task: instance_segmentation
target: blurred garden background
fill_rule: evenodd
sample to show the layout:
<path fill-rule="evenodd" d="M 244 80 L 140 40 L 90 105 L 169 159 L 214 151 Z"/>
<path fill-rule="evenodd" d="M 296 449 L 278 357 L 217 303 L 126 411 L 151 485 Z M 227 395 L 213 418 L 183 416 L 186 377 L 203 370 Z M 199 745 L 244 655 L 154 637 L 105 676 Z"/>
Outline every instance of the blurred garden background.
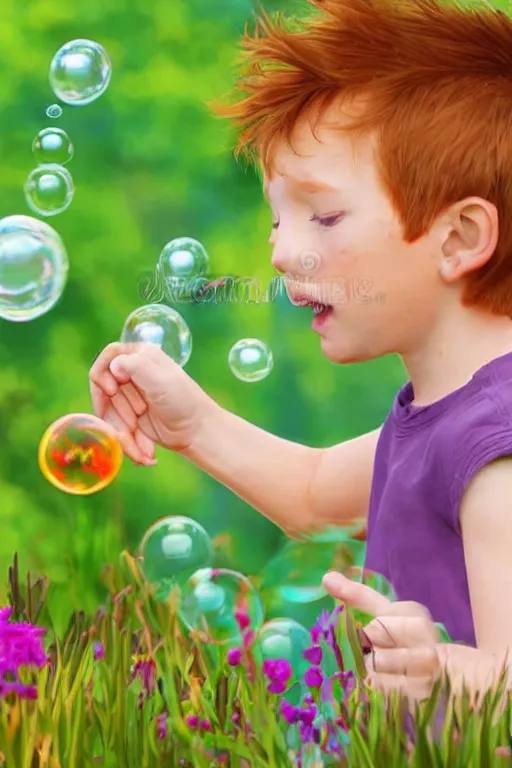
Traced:
<path fill-rule="evenodd" d="M 77 191 L 69 210 L 46 221 L 63 237 L 70 259 L 69 281 L 60 303 L 46 315 L 29 323 L 0 322 L 0 599 L 14 551 L 19 553 L 21 569 L 50 576 L 63 616 L 76 607 L 92 612 L 105 598 L 100 575 L 105 563 L 116 562 L 124 548 L 135 553 L 147 526 L 165 515 L 181 514 L 198 520 L 216 542 L 218 562 L 253 576 L 286 541 L 284 534 L 223 487 L 182 458 L 159 449 L 157 468 L 134 467 L 127 459 L 115 484 L 96 496 L 74 497 L 59 492 L 44 479 L 36 463 L 39 440 L 50 423 L 67 413 L 91 411 L 87 373 L 96 355 L 111 341 L 118 340 L 127 315 L 143 303 L 141 284 L 154 270 L 164 244 L 183 235 L 201 240 L 209 254 L 212 274 L 254 277 L 265 287 L 274 275 L 268 238 L 272 220 L 255 173 L 235 163 L 232 153 L 234 138 L 229 126 L 213 117 L 205 103 L 229 92 L 236 74 L 240 37 L 255 11 L 249 0 L 67 0 L 3 0 L 0 30 L 0 158 L 0 217 L 16 214 L 34 215 L 26 205 L 22 186 L 35 164 L 30 147 L 37 132 L 51 124 L 68 131 L 76 151 L 69 168 Z M 310 330 L 311 312 L 294 308 L 283 295 L 268 303 L 193 303 L 176 306 L 192 329 L 194 350 L 185 370 L 225 407 L 284 438 L 316 446 L 328 446 L 380 426 L 405 375 L 397 357 L 343 368 L 322 359 L 318 337 Z M 56 101 L 47 81 L 51 57 L 66 41 L 78 38 L 92 39 L 103 45 L 111 57 L 114 75 L 104 96 L 86 107 L 67 107 L 57 122 L 46 118 L 46 108 Z M 269 343 L 274 355 L 274 370 L 267 379 L 250 385 L 234 378 L 226 359 L 234 341 L 251 336 Z M 291 10 L 288 0 L 274 1 L 265 8 Z"/>

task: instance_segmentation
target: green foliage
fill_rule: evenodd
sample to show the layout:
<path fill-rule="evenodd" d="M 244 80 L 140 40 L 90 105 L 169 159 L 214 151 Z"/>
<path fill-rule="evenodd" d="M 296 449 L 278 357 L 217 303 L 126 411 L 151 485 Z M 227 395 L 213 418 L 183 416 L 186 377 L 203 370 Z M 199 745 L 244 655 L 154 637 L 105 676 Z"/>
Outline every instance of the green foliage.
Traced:
<path fill-rule="evenodd" d="M 51 663 L 36 674 L 37 700 L 21 700 L 13 693 L 0 700 L 0 761 L 17 768 L 84 768 L 92 765 L 155 768 L 159 766 L 249 768 L 289 768 L 296 764 L 296 726 L 288 726 L 280 713 L 280 697 L 269 693 L 259 665 L 250 664 L 250 653 L 241 667 L 229 668 L 221 648 L 215 650 L 183 632 L 177 614 L 178 593 L 173 593 L 166 604 L 155 601 L 153 591 L 141 580 L 136 561 L 124 554 L 119 568 L 108 567 L 102 577 L 109 590 L 108 600 L 90 621 L 83 611 L 74 613 L 67 629 L 60 635 L 52 629 L 51 602 L 52 585 L 45 579 L 20 581 L 16 561 L 10 573 L 10 601 L 14 606 L 13 619 L 34 622 L 49 627 L 48 650 Z M 512 710 L 504 698 L 503 683 L 479 702 L 479 712 L 470 706 L 467 695 L 452 701 L 447 683 L 440 679 L 429 699 L 416 705 L 413 714 L 398 694 L 388 700 L 368 687 L 361 677 L 350 694 L 336 688 L 320 731 L 342 714 L 348 730 L 338 732 L 344 751 L 333 756 L 314 748 L 304 763 L 311 766 L 336 765 L 340 768 L 439 767 L 459 768 L 506 765 L 500 758 L 510 759 L 510 718 Z M 346 633 L 358 668 L 362 657 L 350 615 L 337 633 Z M 210 721 L 210 730 L 193 729 L 188 718 L 191 714 Z M 136 673 L 136 664 L 143 661 L 149 673 L 146 679 Z M 94 658 L 96 643 L 101 642 L 105 657 Z"/>

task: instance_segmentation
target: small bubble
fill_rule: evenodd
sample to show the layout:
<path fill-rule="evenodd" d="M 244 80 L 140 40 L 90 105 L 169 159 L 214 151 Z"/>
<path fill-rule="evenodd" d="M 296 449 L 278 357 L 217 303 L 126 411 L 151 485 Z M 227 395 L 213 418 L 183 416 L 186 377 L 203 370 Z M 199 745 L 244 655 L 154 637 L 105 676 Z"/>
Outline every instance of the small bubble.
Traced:
<path fill-rule="evenodd" d="M 52 104 L 54 105 L 51 105 L 47 108 L 46 113 L 47 117 L 51 118 L 52 119 L 57 119 L 61 117 L 63 112 L 62 108 L 57 104 Z"/>
<path fill-rule="evenodd" d="M 47 164 L 55 164 L 64 165 L 72 159 L 74 152 L 74 147 L 67 133 L 61 129 L 51 127 L 41 130 L 34 140 L 32 147 L 33 154 L 36 160 L 40 165 Z"/>
<path fill-rule="evenodd" d="M 259 381 L 269 375 L 273 368 L 273 356 L 271 351 L 265 343 L 257 339 L 242 339 L 233 345 L 229 353 L 228 360 L 229 365 L 234 375 L 243 382 L 254 382 Z"/>
<path fill-rule="evenodd" d="M 56 215 L 65 211 L 71 203 L 74 195 L 74 184 L 70 173 L 63 166 L 56 164 L 41 165 L 30 173 L 24 188 L 26 201 L 30 208 L 35 212 L 46 217 Z"/>

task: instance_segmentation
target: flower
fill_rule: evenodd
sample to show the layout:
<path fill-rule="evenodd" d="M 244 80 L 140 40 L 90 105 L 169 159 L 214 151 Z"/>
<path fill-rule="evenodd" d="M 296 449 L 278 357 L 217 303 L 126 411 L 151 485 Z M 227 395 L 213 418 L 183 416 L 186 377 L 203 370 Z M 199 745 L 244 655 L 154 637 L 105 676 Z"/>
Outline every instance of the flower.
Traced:
<path fill-rule="evenodd" d="M 213 729 L 212 725 L 209 720 L 209 719 L 205 718 L 201 720 L 199 725 L 200 725 L 201 730 L 206 731 L 213 731 Z"/>
<path fill-rule="evenodd" d="M 313 645 L 317 645 L 322 638 L 332 649 L 339 667 L 343 671 L 344 667 L 342 655 L 339 647 L 336 641 L 335 630 L 338 621 L 338 617 L 344 609 L 344 606 L 341 604 L 336 607 L 330 615 L 325 609 L 320 614 L 317 621 L 310 632 Z"/>
<path fill-rule="evenodd" d="M 166 711 L 157 716 L 156 720 L 157 728 L 157 739 L 161 740 L 165 739 L 167 735 L 167 721 L 168 715 Z"/>
<path fill-rule="evenodd" d="M 185 721 L 188 726 L 191 730 L 195 730 L 199 727 L 200 721 L 199 717 L 193 714 L 189 714 L 185 717 Z"/>
<path fill-rule="evenodd" d="M 135 665 L 132 667 L 131 674 L 128 684 L 131 684 L 136 678 L 140 679 L 143 691 L 142 702 L 144 698 L 152 695 L 156 686 L 156 664 L 154 660 L 142 657 L 137 659 Z"/>
<path fill-rule="evenodd" d="M 298 722 L 299 718 L 299 708 L 290 704 L 287 700 L 282 700 L 281 703 L 281 709 L 280 707 L 281 714 L 288 724 L 293 724 Z"/>
<path fill-rule="evenodd" d="M 33 699 L 37 698 L 37 690 L 35 686 L 22 684 L 19 679 L 20 669 L 26 667 L 31 668 L 35 667 L 41 669 L 49 662 L 49 658 L 45 652 L 41 638 L 46 634 L 46 630 L 28 623 L 10 623 L 9 620 L 13 612 L 13 607 L 5 607 L 0 609 L 0 697 L 6 696 L 11 693 L 17 693 L 20 697 Z"/>
<path fill-rule="evenodd" d="M 93 650 L 94 660 L 100 660 L 104 658 L 105 652 L 103 644 L 100 642 L 95 642 L 93 645 Z"/>
<path fill-rule="evenodd" d="M 304 681 L 307 686 L 311 688 L 320 688 L 322 685 L 324 677 L 321 668 L 317 666 L 312 666 L 306 670 L 304 677 Z"/>
<path fill-rule="evenodd" d="M 290 663 L 284 659 L 266 659 L 263 664 L 263 672 L 265 676 L 269 678 L 270 682 L 267 689 L 269 693 L 280 694 L 285 692 L 287 688 L 287 684 L 293 674 L 293 671 Z"/>
<path fill-rule="evenodd" d="M 242 652 L 239 647 L 235 647 L 228 650 L 227 656 L 227 663 L 231 666 L 239 666 L 241 662 L 242 658 Z"/>
<path fill-rule="evenodd" d="M 323 655 L 322 649 L 320 645 L 316 644 L 306 649 L 302 654 L 303 658 L 310 662 L 312 664 L 317 666 L 321 663 Z"/>
<path fill-rule="evenodd" d="M 239 608 L 235 613 L 235 618 L 240 628 L 241 632 L 249 628 L 251 622 L 249 616 L 247 612 L 244 608 Z"/>

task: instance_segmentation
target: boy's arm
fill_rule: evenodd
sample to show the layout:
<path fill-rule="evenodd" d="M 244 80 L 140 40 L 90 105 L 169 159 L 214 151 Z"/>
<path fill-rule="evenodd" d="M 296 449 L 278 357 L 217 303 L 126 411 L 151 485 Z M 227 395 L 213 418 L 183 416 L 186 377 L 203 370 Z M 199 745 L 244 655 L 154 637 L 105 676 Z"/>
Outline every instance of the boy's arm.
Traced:
<path fill-rule="evenodd" d="M 322 529 L 328 525 L 343 525 L 353 519 L 365 519 L 367 514 L 375 450 L 380 429 L 357 438 L 326 449 L 312 448 L 277 437 L 218 406 L 202 422 L 201 429 L 193 444 L 183 455 L 227 487 L 291 536 Z"/>

